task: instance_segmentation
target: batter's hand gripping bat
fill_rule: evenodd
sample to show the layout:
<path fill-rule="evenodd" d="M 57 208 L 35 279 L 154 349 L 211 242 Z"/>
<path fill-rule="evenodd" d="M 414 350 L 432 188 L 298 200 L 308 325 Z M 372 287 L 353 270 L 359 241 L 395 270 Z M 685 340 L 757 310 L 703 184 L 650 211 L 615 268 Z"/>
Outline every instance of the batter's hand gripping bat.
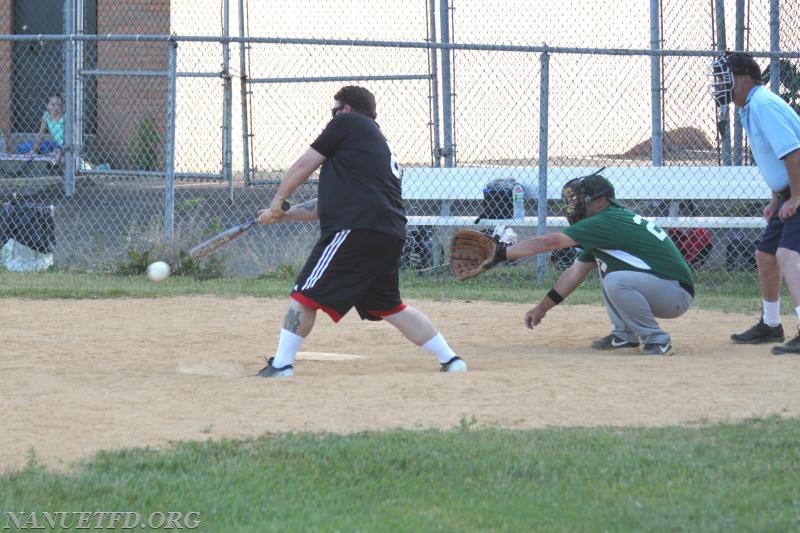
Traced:
<path fill-rule="evenodd" d="M 241 224 L 231 227 L 193 247 L 189 252 L 191 259 L 196 260 L 209 254 L 220 247 L 237 238 L 250 229 L 257 223 L 257 217 L 251 220 Z M 288 211 L 291 205 L 285 200 L 281 207 L 284 211 Z"/>

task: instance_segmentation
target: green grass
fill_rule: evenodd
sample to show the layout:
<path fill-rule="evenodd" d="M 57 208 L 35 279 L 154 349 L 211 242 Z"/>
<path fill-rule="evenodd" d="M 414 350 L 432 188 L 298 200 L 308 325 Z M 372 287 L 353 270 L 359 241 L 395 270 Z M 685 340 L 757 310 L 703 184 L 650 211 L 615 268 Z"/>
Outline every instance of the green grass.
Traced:
<path fill-rule="evenodd" d="M 226 297 L 245 296 L 268 297 L 277 297 L 288 296 L 291 285 L 290 278 L 273 277 L 260 279 L 225 278 L 200 281 L 188 277 L 172 276 L 165 281 L 157 283 L 149 281 L 144 275 L 99 274 L 75 272 L 11 272 L 0 270 L 0 298 L 16 297 L 21 298 L 58 298 L 67 299 L 128 297 L 133 298 L 188 295 L 216 295 Z"/>
<path fill-rule="evenodd" d="M 349 435 L 317 434 L 266 435 L 258 439 L 178 444 L 167 450 L 130 450 L 102 453 L 73 473 L 48 473 L 32 459 L 26 469 L 0 476 L 0 512 L 75 510 L 128 510 L 145 516 L 158 511 L 199 512 L 202 531 L 548 531 L 791 531 L 800 526 L 800 491 L 798 487 L 800 422 L 773 418 L 732 425 L 651 429 L 555 429 L 528 431 L 477 429 L 466 423 L 450 431 L 395 431 Z"/>
<path fill-rule="evenodd" d="M 0 269 L 0 298 L 108 298 L 129 297 L 133 298 L 205 294 L 226 297 L 246 296 L 287 298 L 294 279 L 292 275 L 276 273 L 257 278 L 222 278 L 200 281 L 189 277 L 171 276 L 167 281 L 159 283 L 150 282 L 144 275 L 128 275 L 54 271 L 39 273 L 5 271 Z M 404 297 L 451 301 L 471 301 L 476 300 L 524 303 L 532 303 L 542 298 L 554 282 L 554 273 L 539 281 L 533 272 L 509 278 L 507 269 L 497 269 L 477 278 L 463 282 L 455 281 L 449 273 L 421 276 L 409 271 L 403 276 L 402 287 Z M 751 275 L 733 276 L 726 274 L 724 283 L 711 281 L 721 277 L 713 274 L 698 277 L 694 308 L 759 314 L 761 303 L 757 283 Z M 563 305 L 578 304 L 599 305 L 601 300 L 597 278 L 590 278 L 570 296 Z M 788 296 L 783 298 L 786 313 L 794 310 Z"/>

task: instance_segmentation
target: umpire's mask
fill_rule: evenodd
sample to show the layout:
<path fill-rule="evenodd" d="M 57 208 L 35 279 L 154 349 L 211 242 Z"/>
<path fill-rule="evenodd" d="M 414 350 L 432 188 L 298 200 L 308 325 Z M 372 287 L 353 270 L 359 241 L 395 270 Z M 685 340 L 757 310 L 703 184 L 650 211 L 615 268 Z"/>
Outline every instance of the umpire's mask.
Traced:
<path fill-rule="evenodd" d="M 710 92 L 718 106 L 729 105 L 733 99 L 733 73 L 727 59 L 727 54 L 722 54 L 716 60 L 711 63 L 710 68 L 707 74 L 710 80 L 708 86 Z"/>
<path fill-rule="evenodd" d="M 711 64 L 707 76 L 711 79 L 708 85 L 709 90 L 718 106 L 729 105 L 733 100 L 734 75 L 748 75 L 758 84 L 763 83 L 762 72 L 753 57 L 743 52 L 732 52 L 728 51 L 720 55 Z"/>

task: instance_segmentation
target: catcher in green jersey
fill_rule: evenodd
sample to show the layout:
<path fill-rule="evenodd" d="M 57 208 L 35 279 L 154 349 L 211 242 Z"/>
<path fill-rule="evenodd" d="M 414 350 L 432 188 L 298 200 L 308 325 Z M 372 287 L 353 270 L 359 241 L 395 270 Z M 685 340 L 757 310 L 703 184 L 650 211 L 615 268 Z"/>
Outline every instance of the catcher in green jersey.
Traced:
<path fill-rule="evenodd" d="M 613 185 L 598 173 L 568 181 L 562 191 L 569 226 L 561 232 L 550 233 L 528 239 L 507 247 L 498 244 L 494 257 L 485 262 L 490 266 L 504 260 L 513 260 L 563 248 L 578 247 L 580 251 L 573 265 L 565 270 L 542 301 L 526 313 L 524 320 L 528 329 L 538 326 L 548 311 L 572 293 L 596 267 L 599 271 L 603 298 L 613 328 L 610 334 L 593 342 L 592 347 L 599 350 L 638 348 L 641 355 L 667 355 L 672 348 L 670 335 L 659 326 L 655 318 L 675 318 L 687 311 L 693 299 L 693 277 L 687 262 L 663 229 L 630 210 L 616 200 Z"/>

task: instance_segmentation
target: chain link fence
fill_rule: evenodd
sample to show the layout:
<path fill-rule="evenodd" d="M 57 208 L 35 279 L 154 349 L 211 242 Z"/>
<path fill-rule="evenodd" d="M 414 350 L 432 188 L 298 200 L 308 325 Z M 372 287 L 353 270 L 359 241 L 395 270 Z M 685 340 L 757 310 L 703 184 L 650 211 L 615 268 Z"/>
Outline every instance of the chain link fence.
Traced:
<path fill-rule="evenodd" d="M 520 239 L 560 227 L 559 191 L 569 172 L 603 167 L 622 197 L 640 214 L 664 222 L 704 283 L 722 283 L 734 276 L 754 280 L 753 244 L 760 231 L 757 220 L 768 198 L 762 181 L 753 170 L 733 112 L 718 117 L 704 77 L 715 48 L 750 49 L 765 69 L 780 62 L 780 77 L 769 86 L 800 108 L 796 25 L 800 18 L 800 7 L 765 0 L 735 3 L 670 1 L 599 6 L 587 0 L 565 3 L 512 0 L 491 6 L 476 0 L 407 0 L 392 2 L 185 2 L 176 0 L 101 2 L 69 0 L 46 21 L 32 1 L 6 4 L 0 16 L 0 117 L 4 154 L 0 159 L 0 196 L 5 206 L 4 242 L 16 231 L 17 242 L 31 244 L 52 229 L 55 238 L 35 251 L 41 264 L 70 269 L 136 271 L 157 258 L 176 263 L 186 259 L 180 253 L 209 235 L 246 220 L 268 204 L 283 172 L 307 147 L 329 120 L 333 94 L 344 84 L 366 85 L 377 95 L 379 124 L 407 169 L 403 187 L 412 226 L 404 265 L 426 276 L 446 276 L 446 244 L 454 228 L 471 224 L 487 209 L 484 188 L 494 177 L 523 183 L 525 219 L 483 220 L 476 226 L 489 231 L 503 222 Z M 314 223 L 260 227 L 206 259 L 220 275 L 252 276 L 299 267 L 318 232 Z M 497 275 L 514 281 L 555 273 L 570 259 L 567 252 L 530 260 L 538 266 L 500 269 Z M 42 118 L 55 94 L 60 93 L 66 119 L 62 138 L 49 134 L 38 142 Z M 297 203 L 316 196 L 313 178 L 291 199 Z M 11 216 L 13 206 L 52 206 L 52 210 Z M 32 155 L 32 145 L 46 141 L 57 146 L 51 152 Z"/>

